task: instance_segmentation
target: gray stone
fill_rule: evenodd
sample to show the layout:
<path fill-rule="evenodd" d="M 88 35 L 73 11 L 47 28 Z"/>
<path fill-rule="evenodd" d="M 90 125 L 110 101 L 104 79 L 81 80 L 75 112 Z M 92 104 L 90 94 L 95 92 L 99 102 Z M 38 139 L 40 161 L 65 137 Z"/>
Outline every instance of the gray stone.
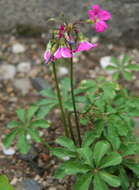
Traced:
<path fill-rule="evenodd" d="M 33 86 L 36 90 L 40 91 L 47 88 L 50 88 L 50 84 L 45 80 L 41 78 L 37 77 L 36 78 L 32 78 L 31 81 Z"/>
<path fill-rule="evenodd" d="M 31 70 L 31 63 L 29 62 L 22 62 L 17 65 L 17 70 L 18 72 L 27 73 Z"/>
<path fill-rule="evenodd" d="M 48 18 L 58 16 L 62 11 L 73 20 L 77 20 L 79 18 L 87 15 L 87 11 L 89 7 L 93 4 L 99 4 L 105 9 L 109 10 L 112 14 L 113 18 L 110 22 L 110 29 L 103 34 L 99 34 L 104 36 L 108 39 L 111 39 L 117 42 L 121 42 L 125 41 L 126 44 L 130 45 L 134 44 L 138 44 L 139 37 L 138 32 L 139 34 L 139 0 L 110 0 L 112 1 L 104 0 L 85 0 L 87 1 L 81 0 L 50 0 L 52 1 L 44 0 L 36 0 L 38 1 L 30 0 L 21 0 L 23 1 L 15 0 L 14 1 L 8 0 L 0 0 L 0 31 L 3 32 L 13 29 L 18 25 L 22 26 L 26 26 L 40 28 L 48 29 L 49 23 L 46 22 Z M 91 31 L 91 35 L 93 34 Z"/>
<path fill-rule="evenodd" d="M 24 53 L 26 49 L 25 46 L 19 43 L 15 43 L 12 47 L 12 52 L 16 54 L 20 53 Z"/>
<path fill-rule="evenodd" d="M 42 190 L 41 186 L 37 183 L 39 182 L 37 182 L 33 179 L 28 178 L 24 179 L 20 184 L 18 184 L 17 190 Z"/>
<path fill-rule="evenodd" d="M 0 67 L 0 80 L 4 80 L 13 79 L 16 73 L 16 69 L 15 66 L 8 64 L 1 64 Z"/>
<path fill-rule="evenodd" d="M 32 87 L 30 80 L 27 78 L 22 78 L 18 79 L 16 78 L 13 82 L 14 87 L 18 90 L 22 92 L 21 93 L 24 95 L 27 94 Z"/>

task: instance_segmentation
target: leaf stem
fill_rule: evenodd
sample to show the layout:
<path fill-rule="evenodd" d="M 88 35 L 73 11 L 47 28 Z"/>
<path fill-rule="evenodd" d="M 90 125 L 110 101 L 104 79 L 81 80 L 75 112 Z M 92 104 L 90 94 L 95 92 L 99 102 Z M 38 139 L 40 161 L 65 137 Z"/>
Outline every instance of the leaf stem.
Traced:
<path fill-rule="evenodd" d="M 57 77 L 56 69 L 55 62 L 52 62 L 53 71 L 55 83 L 57 94 L 58 99 L 59 103 L 59 105 L 61 112 L 61 116 L 63 121 L 65 133 L 65 134 L 68 138 L 69 136 L 68 128 L 65 115 L 62 101 L 60 90 Z"/>

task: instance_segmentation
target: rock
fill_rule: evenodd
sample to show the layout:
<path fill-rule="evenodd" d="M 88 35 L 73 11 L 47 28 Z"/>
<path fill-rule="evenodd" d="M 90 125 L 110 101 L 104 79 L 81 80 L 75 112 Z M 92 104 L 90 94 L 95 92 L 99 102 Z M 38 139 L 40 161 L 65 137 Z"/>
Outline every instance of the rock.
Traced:
<path fill-rule="evenodd" d="M 57 190 L 57 188 L 55 187 L 51 187 L 47 190 Z"/>
<path fill-rule="evenodd" d="M 15 149 L 11 147 L 12 148 L 8 148 L 8 149 L 3 146 L 2 147 L 3 153 L 8 156 L 14 155 L 15 153 Z"/>
<path fill-rule="evenodd" d="M 28 73 L 31 69 L 31 63 L 29 62 L 22 62 L 18 64 L 17 69 L 18 72 Z"/>
<path fill-rule="evenodd" d="M 32 78 L 31 81 L 33 86 L 36 90 L 40 91 L 47 88 L 50 88 L 50 84 L 45 80 L 41 78 L 37 77 L 36 78 Z"/>
<path fill-rule="evenodd" d="M 16 73 L 16 69 L 15 66 L 8 64 L 3 64 L 1 65 L 0 66 L 0 80 L 4 80 L 13 79 Z"/>
<path fill-rule="evenodd" d="M 24 53 L 26 49 L 25 46 L 19 43 L 15 43 L 12 47 L 12 52 L 16 54 L 20 53 Z"/>
<path fill-rule="evenodd" d="M 105 68 L 108 66 L 113 65 L 111 61 L 111 56 L 104 56 L 106 57 L 102 57 L 100 60 L 100 64 L 103 69 L 109 74 L 113 74 L 114 72 L 115 71 L 110 71 Z"/>
<path fill-rule="evenodd" d="M 28 153 L 26 154 L 19 155 L 19 158 L 26 161 L 31 161 L 35 159 L 38 155 L 38 152 L 36 148 L 32 146 Z"/>
<path fill-rule="evenodd" d="M 84 15 L 87 16 L 87 11 L 92 4 L 100 4 L 103 9 L 109 10 L 112 14 L 112 19 L 109 25 L 110 25 L 109 30 L 98 35 L 102 36 L 102 35 L 108 39 L 112 39 L 116 42 L 122 43 L 123 41 L 127 44 L 131 45 L 136 43 L 138 46 L 138 41 L 139 37 L 138 33 L 139 29 L 139 0 L 121 0 L 117 1 L 99 0 L 92 0 L 94 1 L 86 0 L 87 1 L 81 0 L 69 0 L 71 1 L 63 0 L 54 0 L 50 1 L 40 0 L 35 1 L 33 0 L 26 0 L 22 1 L 16 0 L 12 1 L 8 0 L 1 0 L 0 3 L 0 31 L 7 31 L 11 32 L 11 29 L 17 28 L 25 37 L 26 33 L 31 34 L 38 32 L 40 34 L 41 29 L 45 32 L 49 28 L 46 25 L 46 21 L 48 18 L 58 16 L 62 12 L 68 16 L 69 16 L 70 20 L 76 20 Z M 92 30 L 90 25 L 90 32 L 91 36 L 93 35 Z"/>
<path fill-rule="evenodd" d="M 68 74 L 68 69 L 65 67 L 59 67 L 58 70 L 58 76 L 61 77 L 62 77 Z"/>
<path fill-rule="evenodd" d="M 27 94 L 32 87 L 30 80 L 27 78 L 22 78 L 18 79 L 16 78 L 13 82 L 14 87 L 18 90 L 21 91 L 22 94 L 25 95 Z"/>
<path fill-rule="evenodd" d="M 35 179 L 26 178 L 19 184 L 18 183 L 17 190 L 42 190 L 41 186 L 38 184 L 39 183 L 34 180 Z"/>

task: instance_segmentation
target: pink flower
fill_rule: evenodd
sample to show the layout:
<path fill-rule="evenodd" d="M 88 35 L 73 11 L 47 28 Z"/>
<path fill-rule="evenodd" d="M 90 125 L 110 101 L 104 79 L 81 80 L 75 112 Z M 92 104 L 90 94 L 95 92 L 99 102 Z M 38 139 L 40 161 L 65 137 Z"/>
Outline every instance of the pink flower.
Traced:
<path fill-rule="evenodd" d="M 51 53 L 49 53 L 51 52 L 46 50 L 44 54 L 44 59 L 46 63 L 46 64 L 52 61 L 53 59 L 53 57 Z"/>
<path fill-rule="evenodd" d="M 55 53 L 54 52 L 54 57 L 57 59 L 59 59 L 63 57 L 64 58 L 68 58 L 72 57 L 72 53 L 70 49 L 66 47 L 59 47 Z"/>
<path fill-rule="evenodd" d="M 105 21 L 109 20 L 109 18 L 110 20 L 112 16 L 111 15 L 109 12 L 102 9 L 101 9 L 99 5 L 93 5 L 91 10 L 88 11 L 89 18 L 94 22 L 95 26 L 96 33 L 97 32 L 104 32 L 108 27 L 108 26 Z"/>
<path fill-rule="evenodd" d="M 83 51 L 87 51 L 93 48 L 97 47 L 97 44 L 93 44 L 89 42 L 85 41 L 81 42 L 80 42 L 76 48 L 76 49 L 72 51 L 75 53 Z"/>

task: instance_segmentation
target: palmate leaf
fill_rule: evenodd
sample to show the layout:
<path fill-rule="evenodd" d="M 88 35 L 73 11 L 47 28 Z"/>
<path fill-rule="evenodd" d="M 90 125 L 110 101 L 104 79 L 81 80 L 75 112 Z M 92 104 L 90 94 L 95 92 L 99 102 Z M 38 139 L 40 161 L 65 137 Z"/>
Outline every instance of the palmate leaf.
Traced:
<path fill-rule="evenodd" d="M 16 120 L 13 120 L 9 122 L 7 126 L 7 128 L 11 129 L 14 128 L 19 127 L 21 124 L 21 122 L 17 122 Z"/>
<path fill-rule="evenodd" d="M 134 163 L 129 163 L 131 162 L 125 164 L 126 166 L 127 167 L 135 174 L 139 177 L 139 164 L 137 163 L 138 164 Z"/>
<path fill-rule="evenodd" d="M 120 167 L 120 173 L 119 178 L 120 176 L 122 190 L 128 190 L 129 184 L 129 180 L 125 170 L 123 167 Z"/>
<path fill-rule="evenodd" d="M 52 148 L 51 151 L 52 154 L 62 159 L 69 158 L 69 159 L 72 158 L 76 157 L 76 153 L 75 153 L 64 148 L 58 148 L 60 147 L 56 148 Z"/>
<path fill-rule="evenodd" d="M 0 178 L 0 189 L 3 190 L 14 190 L 15 188 L 11 185 L 10 184 L 8 179 L 7 176 L 3 175 L 1 175 Z"/>
<path fill-rule="evenodd" d="M 26 120 L 26 114 L 24 109 L 18 109 L 16 112 L 19 119 L 23 122 L 27 121 Z"/>
<path fill-rule="evenodd" d="M 52 98 L 56 98 L 57 97 L 55 93 L 52 88 L 48 88 L 43 90 L 39 93 L 42 95 L 42 96 Z"/>
<path fill-rule="evenodd" d="M 40 139 L 39 132 L 37 130 L 30 128 L 27 129 L 29 134 L 34 141 L 39 143 L 40 141 L 41 143 L 41 137 Z"/>
<path fill-rule="evenodd" d="M 121 163 L 122 161 L 122 157 L 120 156 L 121 155 L 115 152 L 112 152 L 106 156 L 102 161 L 100 164 L 100 168 L 104 168 L 112 166 L 115 166 Z"/>
<path fill-rule="evenodd" d="M 47 120 L 39 119 L 41 120 L 35 120 L 30 123 L 30 127 L 37 129 L 38 128 L 47 128 L 51 125 L 50 124 Z"/>
<path fill-rule="evenodd" d="M 133 74 L 132 73 L 127 71 L 123 71 L 123 75 L 126 80 L 131 80 L 133 78 Z"/>
<path fill-rule="evenodd" d="M 77 160 L 78 161 L 70 160 L 65 162 L 61 165 L 61 169 L 65 170 L 65 174 L 67 175 L 82 174 L 80 173 L 86 174 L 90 169 L 90 167 L 86 165 L 83 164 Z"/>
<path fill-rule="evenodd" d="M 5 147 L 7 148 L 11 145 L 17 134 L 18 130 L 16 129 L 17 130 L 13 130 L 8 134 L 6 135 L 3 141 Z"/>
<path fill-rule="evenodd" d="M 83 147 L 85 148 L 78 148 L 77 151 L 81 157 L 82 158 L 83 158 L 85 162 L 83 163 L 90 165 L 92 168 L 93 164 L 93 154 L 92 149 L 88 147 Z"/>
<path fill-rule="evenodd" d="M 73 189 L 74 190 L 88 190 L 89 187 L 92 179 L 92 174 L 88 173 L 90 174 L 85 174 L 84 176 L 84 174 L 77 177 L 77 181 L 74 186 Z"/>
<path fill-rule="evenodd" d="M 82 144 L 82 147 L 87 147 L 91 145 L 94 141 L 95 139 L 99 138 L 100 134 L 97 134 L 93 131 L 95 130 L 89 130 L 91 131 L 87 131 L 84 136 Z"/>
<path fill-rule="evenodd" d="M 109 190 L 107 185 L 106 184 L 101 178 L 99 175 L 100 174 L 96 174 L 94 177 L 93 184 L 94 190 Z"/>
<path fill-rule="evenodd" d="M 38 106 L 30 106 L 27 111 L 27 120 L 31 120 L 33 116 L 35 113 L 39 108 Z"/>
<path fill-rule="evenodd" d="M 109 185 L 113 187 L 119 187 L 121 183 L 120 180 L 120 178 L 118 177 L 103 171 L 104 172 L 99 172 L 99 174 L 101 178 L 102 179 Z"/>
<path fill-rule="evenodd" d="M 75 146 L 73 141 L 70 139 L 64 136 L 59 137 L 57 140 L 56 138 L 56 143 L 62 146 L 67 148 L 67 149 L 71 151 L 75 151 L 76 150 L 76 146 Z"/>
<path fill-rule="evenodd" d="M 128 64 L 125 68 L 132 71 L 139 71 L 139 65 L 135 64 Z"/>
<path fill-rule="evenodd" d="M 18 136 L 18 141 L 17 146 L 19 150 L 22 154 L 26 154 L 29 150 L 30 148 L 30 144 L 27 143 L 26 134 L 23 130 L 21 133 L 20 131 L 20 134 Z"/>
<path fill-rule="evenodd" d="M 97 143 L 96 144 L 94 148 L 94 158 L 96 166 L 98 166 L 99 163 L 103 157 L 108 151 L 110 148 L 110 144 L 106 141 L 100 141 Z"/>
<path fill-rule="evenodd" d="M 47 116 L 45 115 L 49 115 L 47 114 L 57 105 L 53 104 L 51 104 L 49 105 L 40 107 L 39 111 L 37 112 L 36 117 L 39 121 L 39 119 L 43 119 Z"/>

